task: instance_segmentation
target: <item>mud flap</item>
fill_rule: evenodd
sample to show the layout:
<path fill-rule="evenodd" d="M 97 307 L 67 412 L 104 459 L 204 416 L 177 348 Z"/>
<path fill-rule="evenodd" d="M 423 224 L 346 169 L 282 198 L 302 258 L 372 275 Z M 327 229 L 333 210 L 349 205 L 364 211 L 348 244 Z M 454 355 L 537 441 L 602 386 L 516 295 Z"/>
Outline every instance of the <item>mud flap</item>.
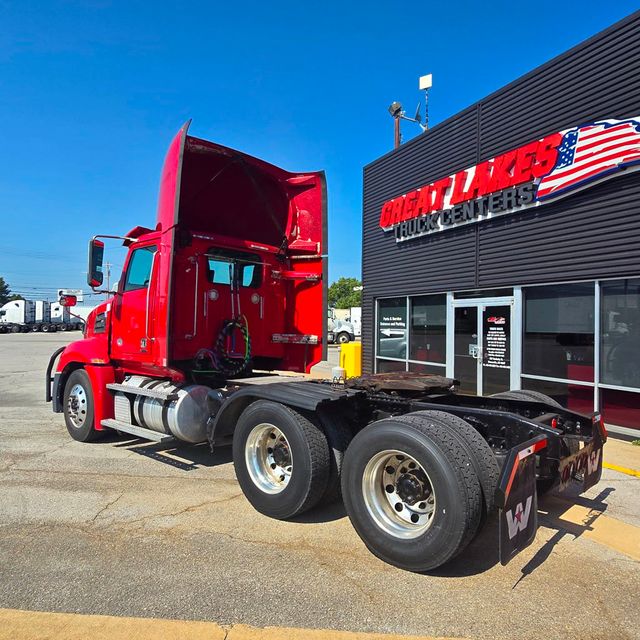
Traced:
<path fill-rule="evenodd" d="M 536 534 L 538 521 L 537 513 L 536 466 L 536 453 L 547 446 L 547 437 L 538 436 L 511 449 L 503 467 L 496 493 L 496 503 L 499 509 L 499 550 L 500 562 L 504 566 L 516 555 L 532 543 Z"/>
<path fill-rule="evenodd" d="M 599 482 L 602 472 L 603 446 L 607 439 L 606 429 L 599 413 L 593 413 L 592 418 L 593 432 L 592 439 L 581 449 L 576 453 L 560 461 L 559 470 L 560 480 L 559 491 L 563 491 L 573 479 L 582 477 L 583 493 Z"/>

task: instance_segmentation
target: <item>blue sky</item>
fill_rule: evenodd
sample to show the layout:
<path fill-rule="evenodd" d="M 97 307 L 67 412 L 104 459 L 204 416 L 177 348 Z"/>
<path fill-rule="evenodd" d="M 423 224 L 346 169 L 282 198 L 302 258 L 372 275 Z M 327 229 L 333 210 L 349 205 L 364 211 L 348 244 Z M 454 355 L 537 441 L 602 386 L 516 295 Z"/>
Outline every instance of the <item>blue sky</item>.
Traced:
<path fill-rule="evenodd" d="M 135 2 L 0 2 L 0 273 L 16 291 L 41 297 L 59 287 L 85 288 L 86 240 L 95 233 L 123 233 L 137 224 L 154 226 L 159 174 L 167 144 L 184 121 L 193 117 L 191 133 L 239 149 L 294 171 L 326 169 L 329 195 L 330 278 L 360 275 L 362 167 L 392 148 L 393 125 L 386 106 L 399 99 L 411 113 L 420 99 L 416 78 L 430 71 L 435 77 L 430 99 L 430 120 L 433 125 L 636 10 L 637 3 L 620 0 L 603 7 L 601 2 L 436 2 L 414 3 L 368 2 Z M 124 251 L 113 248 L 107 253 L 118 276 Z M 418 133 L 417 127 L 404 123 L 405 140 Z"/>

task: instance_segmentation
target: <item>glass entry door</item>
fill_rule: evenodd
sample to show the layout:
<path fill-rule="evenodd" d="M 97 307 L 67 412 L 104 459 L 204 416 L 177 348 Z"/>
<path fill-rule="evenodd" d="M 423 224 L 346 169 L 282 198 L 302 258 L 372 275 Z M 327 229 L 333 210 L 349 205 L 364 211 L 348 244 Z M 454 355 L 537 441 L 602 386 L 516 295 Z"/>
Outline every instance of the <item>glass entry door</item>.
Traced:
<path fill-rule="evenodd" d="M 455 307 L 454 376 L 460 383 L 459 389 L 461 393 L 472 394 L 480 393 L 479 356 L 478 306 Z"/>
<path fill-rule="evenodd" d="M 454 377 L 460 381 L 460 393 L 487 395 L 509 390 L 511 370 L 511 329 L 513 304 L 512 299 L 495 299 L 454 301 Z"/>

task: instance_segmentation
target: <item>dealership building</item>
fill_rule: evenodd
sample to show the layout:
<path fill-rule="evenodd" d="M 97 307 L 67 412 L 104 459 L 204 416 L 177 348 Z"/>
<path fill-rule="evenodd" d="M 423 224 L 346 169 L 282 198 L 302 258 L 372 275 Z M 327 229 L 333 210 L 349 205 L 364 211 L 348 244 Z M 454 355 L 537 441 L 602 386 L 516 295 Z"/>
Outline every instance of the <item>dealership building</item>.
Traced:
<path fill-rule="evenodd" d="M 640 173 L 640 15 L 639 11 L 367 165 L 364 170 L 363 221 L 363 369 L 367 372 L 412 371 L 442 374 L 459 380 L 462 393 L 487 395 L 510 389 L 530 389 L 545 393 L 571 409 L 583 412 L 602 410 L 607 424 L 629 435 L 640 433 Z M 528 40 L 523 36 L 521 55 L 526 56 Z"/>

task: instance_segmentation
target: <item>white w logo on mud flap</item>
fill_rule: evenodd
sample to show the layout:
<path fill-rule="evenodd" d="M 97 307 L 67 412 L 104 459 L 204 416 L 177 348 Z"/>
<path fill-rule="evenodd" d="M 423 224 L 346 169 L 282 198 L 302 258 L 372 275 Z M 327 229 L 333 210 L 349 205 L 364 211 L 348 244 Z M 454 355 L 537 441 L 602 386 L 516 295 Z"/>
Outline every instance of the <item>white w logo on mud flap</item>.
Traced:
<path fill-rule="evenodd" d="M 525 530 L 527 526 L 531 510 L 533 496 L 529 496 L 526 501 L 525 507 L 519 502 L 515 508 L 515 516 L 510 509 L 505 514 L 508 526 L 508 531 L 509 539 L 513 539 L 519 531 Z"/>
<path fill-rule="evenodd" d="M 602 449 L 597 449 L 599 450 L 594 451 L 589 455 L 587 459 L 587 463 L 588 473 L 591 474 L 595 472 L 598 468 L 599 459 Z"/>

